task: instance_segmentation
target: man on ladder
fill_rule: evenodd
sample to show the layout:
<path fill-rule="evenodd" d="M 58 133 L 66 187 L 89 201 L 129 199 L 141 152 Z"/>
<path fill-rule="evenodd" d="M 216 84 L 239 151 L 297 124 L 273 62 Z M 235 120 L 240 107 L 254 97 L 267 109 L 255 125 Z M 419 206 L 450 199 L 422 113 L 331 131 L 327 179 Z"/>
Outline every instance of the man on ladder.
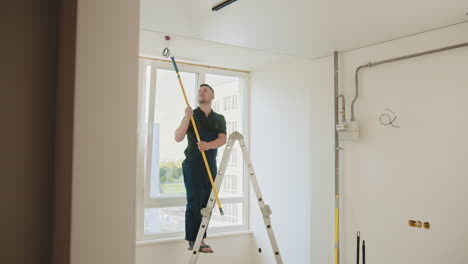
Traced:
<path fill-rule="evenodd" d="M 212 188 L 202 157 L 201 152 L 205 152 L 213 176 L 217 175 L 217 164 L 216 159 L 217 153 L 217 149 L 226 143 L 226 122 L 224 116 L 215 112 L 210 108 L 214 99 L 214 91 L 212 87 L 204 83 L 200 87 L 198 97 L 199 107 L 194 110 L 189 106 L 185 110 L 185 116 L 180 125 L 175 132 L 175 140 L 180 143 L 187 134 L 188 145 L 184 152 L 186 159 L 183 161 L 182 165 L 187 201 L 185 216 L 185 239 L 189 244 L 188 249 L 192 251 L 202 219 L 201 210 L 206 207 Z M 197 142 L 196 134 L 190 120 L 192 114 L 197 125 L 201 141 Z M 210 246 L 202 242 L 199 251 L 205 253 L 214 253 Z M 203 237 L 206 238 L 206 231 Z"/>

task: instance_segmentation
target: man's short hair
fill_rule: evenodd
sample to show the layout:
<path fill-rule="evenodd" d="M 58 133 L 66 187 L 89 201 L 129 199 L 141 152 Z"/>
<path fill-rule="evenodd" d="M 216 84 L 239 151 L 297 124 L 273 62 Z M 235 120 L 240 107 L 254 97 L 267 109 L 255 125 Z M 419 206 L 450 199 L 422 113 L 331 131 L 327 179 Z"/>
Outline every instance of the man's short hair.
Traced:
<path fill-rule="evenodd" d="M 206 84 L 202 84 L 201 83 L 200 88 L 204 86 L 208 87 L 212 92 L 214 96 L 215 93 L 214 90 L 210 85 Z"/>

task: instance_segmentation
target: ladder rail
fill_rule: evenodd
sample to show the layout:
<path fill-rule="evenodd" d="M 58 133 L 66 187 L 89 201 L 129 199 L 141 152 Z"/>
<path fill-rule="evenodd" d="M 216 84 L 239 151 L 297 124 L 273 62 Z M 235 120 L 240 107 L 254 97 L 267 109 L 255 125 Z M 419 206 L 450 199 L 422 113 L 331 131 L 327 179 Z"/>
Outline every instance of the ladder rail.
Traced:
<path fill-rule="evenodd" d="M 259 206 L 262 213 L 264 222 L 270 241 L 277 264 L 283 264 L 282 258 L 280 254 L 279 248 L 274 234 L 270 216 L 272 213 L 270 206 L 266 204 L 263 198 L 253 166 L 250 158 L 250 154 L 246 146 L 245 141 L 243 136 L 241 135 L 239 141 L 242 151 L 244 160 L 247 164 L 247 167 L 249 171 L 249 177 L 251 181 L 257 200 Z"/>

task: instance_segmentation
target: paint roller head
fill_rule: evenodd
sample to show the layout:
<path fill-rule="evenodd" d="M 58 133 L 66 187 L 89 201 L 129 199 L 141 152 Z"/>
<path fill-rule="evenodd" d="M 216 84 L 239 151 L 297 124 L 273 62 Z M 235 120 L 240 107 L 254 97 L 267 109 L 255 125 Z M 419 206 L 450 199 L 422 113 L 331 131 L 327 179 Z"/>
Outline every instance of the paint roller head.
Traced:
<path fill-rule="evenodd" d="M 163 57 L 168 58 L 172 55 L 171 54 L 170 50 L 166 47 L 163 51 L 162 53 Z"/>

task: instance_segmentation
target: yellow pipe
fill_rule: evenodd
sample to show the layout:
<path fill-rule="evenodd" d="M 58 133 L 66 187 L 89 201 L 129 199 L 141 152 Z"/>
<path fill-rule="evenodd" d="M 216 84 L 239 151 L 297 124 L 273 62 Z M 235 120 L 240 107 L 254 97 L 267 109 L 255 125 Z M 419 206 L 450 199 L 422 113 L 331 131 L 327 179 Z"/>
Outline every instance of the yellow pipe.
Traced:
<path fill-rule="evenodd" d="M 206 157 L 205 151 L 201 151 L 205 166 L 208 173 L 209 178 L 218 206 L 221 215 L 224 215 L 221 204 L 219 199 L 217 190 L 214 183 L 210 167 Z M 188 102 L 187 96 L 178 70 L 176 67 L 176 71 L 180 86 L 186 103 L 187 107 L 190 107 L 189 100 Z M 199 142 L 201 141 L 196 123 L 194 119 L 193 114 L 191 117 L 191 122 L 195 132 L 198 143 Z M 173 60 L 173 61 L 175 65 L 175 60 Z"/>
<path fill-rule="evenodd" d="M 335 262 L 333 263 L 338 264 L 339 260 L 339 253 L 338 249 L 339 237 L 339 209 L 337 206 L 335 209 Z M 338 200 L 339 196 L 340 195 L 336 195 L 336 199 Z"/>

